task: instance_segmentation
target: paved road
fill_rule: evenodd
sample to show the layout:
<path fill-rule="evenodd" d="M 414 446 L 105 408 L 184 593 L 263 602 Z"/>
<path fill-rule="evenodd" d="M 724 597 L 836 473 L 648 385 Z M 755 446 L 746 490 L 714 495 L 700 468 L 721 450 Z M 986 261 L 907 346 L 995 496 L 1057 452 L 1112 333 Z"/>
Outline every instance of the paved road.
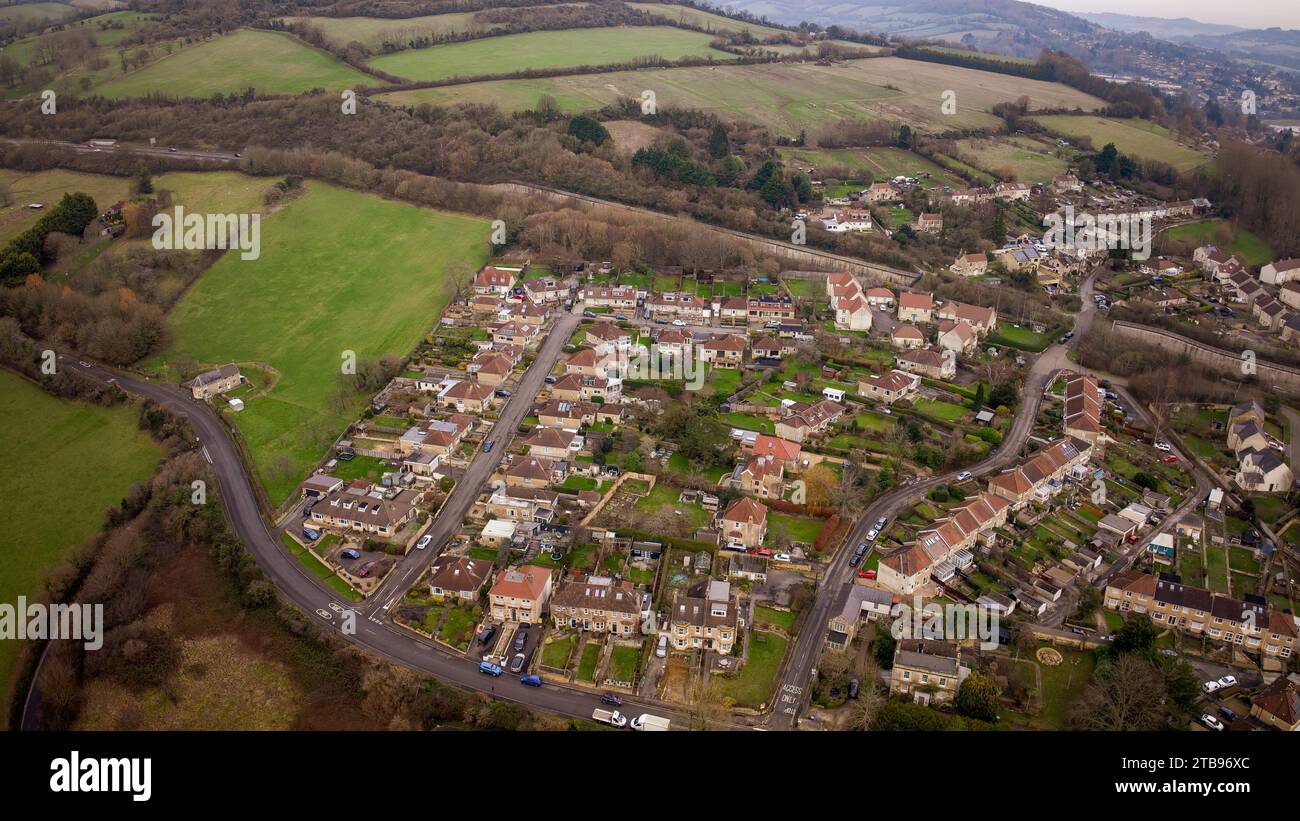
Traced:
<path fill-rule="evenodd" d="M 378 617 L 375 605 L 357 605 L 338 597 L 281 546 L 261 516 L 250 481 L 232 441 L 209 405 L 191 400 L 178 386 L 130 377 L 95 363 L 60 355 L 59 366 L 104 382 L 114 382 L 128 392 L 155 402 L 187 416 L 218 482 L 222 500 L 233 528 L 282 595 L 288 601 L 346 638 L 389 660 L 426 672 L 444 681 L 560 715 L 587 718 L 599 702 L 592 693 L 555 685 L 533 688 L 520 685 L 516 676 L 507 675 L 494 679 L 478 673 L 476 665 Z M 490 454 L 478 454 L 433 527 L 440 545 L 457 526 L 505 448 L 507 435 L 516 429 L 579 319 L 567 314 L 558 319 L 519 388 L 503 410 L 496 432 L 490 437 L 498 442 Z M 415 551 L 393 570 L 381 589 L 390 597 L 401 593 L 400 583 L 414 579 L 416 573 L 434 559 L 435 550 Z M 627 699 L 623 712 L 630 715 L 651 712 L 683 721 L 682 715 Z M 355 612 L 355 635 L 342 634 L 341 626 L 345 611 Z M 371 602 L 388 601 L 372 596 Z"/>
<path fill-rule="evenodd" d="M 104 148 L 96 148 L 83 143 L 76 143 L 54 140 L 21 139 L 23 140 L 5 139 L 0 142 L 15 143 L 41 144 L 69 149 L 81 154 L 86 154 L 122 152 L 142 156 L 151 156 L 163 158 L 174 158 L 197 159 L 225 165 L 237 165 L 240 161 L 240 154 L 235 152 L 211 151 L 180 147 L 139 145 L 120 143 L 116 147 Z"/>

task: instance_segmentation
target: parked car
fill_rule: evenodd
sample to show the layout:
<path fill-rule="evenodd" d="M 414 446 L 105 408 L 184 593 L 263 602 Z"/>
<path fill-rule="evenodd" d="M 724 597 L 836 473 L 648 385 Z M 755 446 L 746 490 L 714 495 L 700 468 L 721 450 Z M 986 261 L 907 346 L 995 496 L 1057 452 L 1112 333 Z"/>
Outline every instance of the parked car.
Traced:
<path fill-rule="evenodd" d="M 547 384 L 555 384 L 557 381 L 557 377 L 549 375 L 544 378 L 544 382 Z"/>
<path fill-rule="evenodd" d="M 497 628 L 496 624 L 489 624 L 480 632 L 477 638 L 478 642 L 483 645 L 489 644 L 495 636 Z"/>
<path fill-rule="evenodd" d="M 872 542 L 878 537 L 879 533 L 876 529 L 873 528 L 867 532 L 866 536 L 867 542 Z"/>
<path fill-rule="evenodd" d="M 594 319 L 597 316 L 595 312 L 587 310 L 583 312 L 583 318 L 590 318 Z"/>
<path fill-rule="evenodd" d="M 1177 463 L 1178 459 L 1176 455 L 1172 454 L 1168 454 L 1161 458 L 1163 462 L 1172 464 L 1173 463 Z"/>
<path fill-rule="evenodd" d="M 479 666 L 479 672 L 496 677 L 502 676 L 503 671 L 499 665 L 486 661 L 482 661 Z"/>
<path fill-rule="evenodd" d="M 957 476 L 957 481 L 966 481 L 972 478 L 973 474 L 969 471 L 964 470 L 960 472 Z"/>
<path fill-rule="evenodd" d="M 1202 688 L 1203 692 L 1207 694 L 1213 693 L 1222 688 L 1218 681 L 1211 680 L 1203 683 Z"/>
<path fill-rule="evenodd" d="M 365 578 L 369 576 L 374 565 L 376 563 L 372 561 L 364 564 L 355 572 L 358 577 Z"/>
<path fill-rule="evenodd" d="M 1200 719 L 1203 724 L 1212 729 L 1219 731 L 1224 730 L 1224 725 L 1219 719 L 1212 715 L 1208 714 L 1203 714 Z"/>
<path fill-rule="evenodd" d="M 678 327 L 683 327 L 687 324 L 683 320 L 679 319 L 673 319 L 671 325 Z"/>
<path fill-rule="evenodd" d="M 495 391 L 495 395 L 502 398 L 508 398 L 512 396 L 512 392 L 507 389 L 498 389 Z"/>
<path fill-rule="evenodd" d="M 358 550 L 351 548 L 346 548 L 339 553 L 340 557 L 345 559 L 354 560 L 361 558 L 361 554 Z"/>
<path fill-rule="evenodd" d="M 426 534 L 419 539 L 416 545 L 417 549 L 425 549 L 432 541 L 432 534 Z"/>
<path fill-rule="evenodd" d="M 602 703 L 611 705 L 617 707 L 623 705 L 623 700 L 618 694 L 607 692 L 601 695 L 600 700 Z"/>
<path fill-rule="evenodd" d="M 614 317 L 618 321 L 628 321 L 627 315 L 619 314 Z"/>
<path fill-rule="evenodd" d="M 887 522 L 887 517 L 881 516 L 883 517 L 878 518 L 875 525 L 877 530 L 882 530 L 883 532 L 884 527 Z"/>
<path fill-rule="evenodd" d="M 517 653 L 512 659 L 509 666 L 510 672 L 515 673 L 521 672 L 526 662 L 526 656 L 522 653 Z"/>
<path fill-rule="evenodd" d="M 522 652 L 527 643 L 528 634 L 526 630 L 521 628 L 515 632 L 513 647 L 516 652 Z"/>
<path fill-rule="evenodd" d="M 492 439 L 488 441 L 483 444 L 483 453 L 490 453 L 493 448 L 495 443 Z"/>
<path fill-rule="evenodd" d="M 303 536 L 310 541 L 316 541 L 320 536 L 320 532 L 309 528 L 303 528 L 302 533 Z"/>
<path fill-rule="evenodd" d="M 542 680 L 539 675 L 530 674 L 520 677 L 520 683 L 525 685 L 537 687 L 542 686 Z"/>
<path fill-rule="evenodd" d="M 1237 720 L 1239 717 L 1237 713 L 1228 707 L 1220 707 L 1218 711 L 1220 716 L 1229 722 Z"/>
<path fill-rule="evenodd" d="M 657 658 L 666 658 L 668 647 L 668 635 L 665 633 L 660 634 L 655 653 Z"/>
<path fill-rule="evenodd" d="M 853 699 L 859 698 L 860 690 L 860 683 L 858 679 L 855 678 L 850 680 L 848 687 L 848 698 Z"/>
<path fill-rule="evenodd" d="M 788 562 L 792 561 L 792 556 L 788 553 L 777 553 L 772 556 L 774 561 L 783 562 Z"/>
<path fill-rule="evenodd" d="M 1232 675 L 1226 675 L 1218 679 L 1218 683 L 1221 688 L 1229 688 L 1237 685 L 1237 679 Z"/>
<path fill-rule="evenodd" d="M 863 569 L 858 571 L 858 577 L 866 579 L 876 579 L 878 576 L 877 571 L 873 569 Z"/>
<path fill-rule="evenodd" d="M 1164 452 L 1171 452 L 1171 447 L 1166 441 L 1158 440 L 1153 443 L 1153 447 L 1157 450 Z"/>

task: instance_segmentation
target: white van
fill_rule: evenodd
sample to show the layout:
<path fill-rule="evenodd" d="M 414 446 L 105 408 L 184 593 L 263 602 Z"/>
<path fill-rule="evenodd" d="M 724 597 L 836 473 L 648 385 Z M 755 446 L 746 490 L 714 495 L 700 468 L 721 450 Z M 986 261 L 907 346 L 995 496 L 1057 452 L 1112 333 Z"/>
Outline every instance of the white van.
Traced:
<path fill-rule="evenodd" d="M 666 658 L 668 647 L 668 637 L 666 633 L 661 633 L 658 642 L 656 649 L 656 657 L 661 658 Z"/>

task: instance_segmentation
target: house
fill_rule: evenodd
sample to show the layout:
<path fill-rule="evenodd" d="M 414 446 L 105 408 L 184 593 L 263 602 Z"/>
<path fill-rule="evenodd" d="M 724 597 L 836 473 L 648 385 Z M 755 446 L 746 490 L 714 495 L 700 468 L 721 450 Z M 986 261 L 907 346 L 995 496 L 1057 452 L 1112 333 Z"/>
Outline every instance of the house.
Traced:
<path fill-rule="evenodd" d="M 738 334 L 717 334 L 698 344 L 701 359 L 714 367 L 733 369 L 738 368 L 743 364 L 744 355 L 747 345 L 746 337 Z"/>
<path fill-rule="evenodd" d="M 987 308 L 949 300 L 935 314 L 936 319 L 954 322 L 966 322 L 980 337 L 995 329 L 997 325 L 997 313 L 995 308 L 991 307 Z"/>
<path fill-rule="evenodd" d="M 735 467 L 730 478 L 732 486 L 744 492 L 763 498 L 781 498 L 784 486 L 784 462 L 772 456 L 764 455 L 755 455 L 746 462 Z"/>
<path fill-rule="evenodd" d="M 891 332 L 891 341 L 894 346 L 901 349 L 917 348 L 925 344 L 925 335 L 915 326 L 908 324 L 898 324 Z"/>
<path fill-rule="evenodd" d="M 711 315 L 711 307 L 704 299 L 693 294 L 666 292 L 654 295 L 645 302 L 646 309 L 656 318 L 679 318 L 689 323 L 699 324 Z"/>
<path fill-rule="evenodd" d="M 1044 257 L 1031 245 L 1016 244 L 999 250 L 995 252 L 998 261 L 1007 272 L 1014 273 L 1036 271 L 1042 262 Z"/>
<path fill-rule="evenodd" d="M 519 523 L 515 521 L 492 519 L 485 524 L 479 536 L 478 541 L 485 546 L 498 549 L 509 545 L 513 542 Z"/>
<path fill-rule="evenodd" d="M 550 521 L 558 504 L 558 494 L 552 491 L 514 486 L 493 492 L 486 506 L 486 513 L 495 519 L 521 522 Z"/>
<path fill-rule="evenodd" d="M 617 356 L 610 354 L 601 355 L 595 348 L 585 347 L 572 354 L 564 363 L 565 374 L 575 374 L 579 376 L 609 377 L 618 375 L 619 367 Z"/>
<path fill-rule="evenodd" d="M 454 380 L 438 394 L 438 402 L 443 405 L 454 406 L 458 412 L 481 413 L 491 409 L 494 405 L 494 389 L 488 385 L 478 382 L 466 380 Z"/>
<path fill-rule="evenodd" d="M 824 229 L 829 233 L 866 232 L 873 230 L 873 222 L 869 211 L 863 210 L 852 210 L 847 209 L 834 212 L 830 217 L 823 217 L 821 221 Z"/>
<path fill-rule="evenodd" d="M 961 682 L 970 672 L 960 664 L 960 647 L 954 643 L 930 639 L 900 639 L 896 645 L 893 666 L 890 677 L 890 694 L 909 696 L 916 702 L 922 704 L 950 703 L 955 697 Z"/>
<path fill-rule="evenodd" d="M 569 292 L 569 286 L 551 278 L 539 278 L 525 282 L 523 288 L 525 295 L 529 301 L 536 305 L 548 305 L 564 300 Z"/>
<path fill-rule="evenodd" d="M 895 368 L 905 372 L 939 380 L 952 380 L 956 374 L 956 359 L 929 346 L 901 352 L 895 359 Z"/>
<path fill-rule="evenodd" d="M 555 459 L 567 459 L 572 457 L 582 450 L 584 443 L 584 438 L 576 433 L 556 427 L 537 427 L 525 442 L 529 449 L 528 454 Z"/>
<path fill-rule="evenodd" d="M 794 352 L 795 347 L 787 342 L 783 341 L 776 337 L 764 337 L 754 342 L 752 346 L 752 355 L 755 360 L 780 360 L 784 355 Z"/>
<path fill-rule="evenodd" d="M 538 327 L 534 324 L 520 321 L 509 321 L 498 326 L 491 331 L 493 343 L 498 345 L 505 344 L 527 346 L 539 333 Z"/>
<path fill-rule="evenodd" d="M 915 541 L 884 557 L 878 563 L 878 584 L 885 589 L 904 595 L 912 594 L 926 584 L 932 576 L 945 582 L 960 568 L 973 564 L 974 559 L 970 549 L 981 543 L 990 544 L 995 537 L 995 529 L 1005 524 L 1011 504 L 994 493 L 982 492 L 977 496 L 949 509 L 947 517 L 918 532 Z"/>
<path fill-rule="evenodd" d="M 471 361 L 466 370 L 473 375 L 478 382 L 491 387 L 495 387 L 501 385 L 512 370 L 514 363 L 512 359 L 500 353 L 489 351 L 478 353 Z"/>
<path fill-rule="evenodd" d="M 1162 575 L 1158 576 L 1130 569 L 1118 574 L 1108 582 L 1104 597 L 1105 607 L 1125 615 L 1145 614 L 1158 624 L 1194 636 L 1202 636 L 1250 651 L 1281 659 L 1290 658 L 1295 650 L 1297 629 L 1293 617 L 1253 601 L 1242 601 L 1204 589 L 1187 586 Z"/>
<path fill-rule="evenodd" d="M 512 456 L 504 472 L 507 485 L 520 485 L 526 487 L 543 488 L 552 483 L 558 484 L 564 481 L 567 471 L 567 463 L 536 456 Z"/>
<path fill-rule="evenodd" d="M 869 203 L 873 203 L 897 200 L 901 195 L 901 191 L 897 186 L 890 182 L 877 182 L 861 192 L 861 198 Z"/>
<path fill-rule="evenodd" d="M 944 222 L 942 216 L 937 213 L 930 213 L 922 212 L 913 224 L 913 228 L 916 232 L 927 233 L 937 233 L 943 230 Z"/>
<path fill-rule="evenodd" d="M 400 490 L 376 487 L 366 479 L 357 479 L 323 496 L 311 510 L 311 520 L 319 526 L 372 535 L 382 538 L 391 537 L 407 523 L 415 519 L 424 498 L 424 492 L 406 489 Z"/>
<path fill-rule="evenodd" d="M 845 650 L 852 644 L 863 619 L 872 620 L 889 617 L 894 603 L 894 595 L 886 591 L 858 584 L 848 586 L 842 603 L 832 611 L 834 613 L 828 621 L 826 642 L 832 649 Z"/>
<path fill-rule="evenodd" d="M 527 565 L 512 569 L 506 569 L 501 571 L 489 592 L 490 616 L 497 621 L 536 624 L 541 623 L 543 609 L 550 596 L 552 588 L 552 575 L 549 569 L 531 565 Z"/>
<path fill-rule="evenodd" d="M 1228 430 L 1227 441 L 1228 446 L 1235 454 L 1249 449 L 1258 450 L 1266 450 L 1269 446 L 1269 441 L 1263 429 L 1255 419 L 1247 417 L 1243 420 L 1231 425 Z"/>
<path fill-rule="evenodd" d="M 995 197 L 1013 201 L 1027 200 L 1031 193 L 1031 185 L 1021 182 L 999 182 L 994 187 L 994 193 Z"/>
<path fill-rule="evenodd" d="M 1072 172 L 1054 176 L 1051 184 L 1053 191 L 1057 193 L 1074 192 L 1080 192 L 1082 189 L 1082 182 Z"/>
<path fill-rule="evenodd" d="M 958 256 L 950 268 L 952 272 L 964 277 L 970 277 L 983 275 L 987 272 L 988 262 L 986 254 L 982 253 L 971 253 Z"/>
<path fill-rule="evenodd" d="M 733 327 L 747 326 L 749 319 L 748 300 L 743 296 L 724 297 L 720 303 L 716 303 L 719 313 L 720 324 L 724 326 Z"/>
<path fill-rule="evenodd" d="M 1236 481 L 1244 491 L 1256 493 L 1286 493 L 1291 490 L 1295 480 L 1292 470 L 1272 447 L 1261 450 L 1246 449 L 1240 453 Z"/>
<path fill-rule="evenodd" d="M 897 317 L 900 321 L 909 322 L 928 323 L 932 321 L 932 314 L 934 307 L 934 300 L 932 294 L 915 292 L 901 292 L 898 297 L 898 304 Z"/>
<path fill-rule="evenodd" d="M 635 309 L 637 302 L 637 288 L 630 286 L 624 286 L 604 287 L 590 286 L 584 289 L 582 296 L 584 306 L 589 308 L 604 307 L 619 311 L 629 311 Z"/>
<path fill-rule="evenodd" d="M 522 271 L 522 268 L 507 266 L 486 266 L 478 272 L 473 283 L 473 290 L 476 294 L 505 296 L 510 293 Z"/>
<path fill-rule="evenodd" d="M 1289 314 L 1284 306 L 1272 296 L 1265 295 L 1253 303 L 1252 312 L 1257 322 L 1267 330 L 1272 331 L 1278 331 Z"/>
<path fill-rule="evenodd" d="M 835 272 L 828 274 L 826 281 L 826 296 L 830 297 L 834 295 L 837 288 L 842 288 L 848 286 L 858 286 L 860 289 L 860 283 L 854 274 L 847 272 Z"/>
<path fill-rule="evenodd" d="M 1288 281 L 1281 286 L 1278 293 L 1278 297 L 1279 301 L 1293 309 L 1300 309 L 1300 281 Z"/>
<path fill-rule="evenodd" d="M 791 298 L 783 296 L 761 296 L 747 299 L 747 322 L 751 324 L 765 324 L 770 326 L 773 322 L 782 325 L 796 322 L 797 316 L 795 303 Z"/>
<path fill-rule="evenodd" d="M 1300 279 L 1300 258 L 1290 258 L 1272 262 L 1262 267 L 1259 276 L 1261 282 L 1272 285 L 1280 285 L 1286 282 Z"/>
<path fill-rule="evenodd" d="M 800 443 L 807 437 L 823 433 L 843 415 L 844 407 L 838 403 L 826 398 L 810 405 L 805 403 L 794 403 L 786 408 L 787 413 L 777 421 L 774 432 L 780 438 Z"/>
<path fill-rule="evenodd" d="M 596 424 L 601 407 L 593 403 L 581 401 L 575 402 L 553 398 L 538 408 L 537 413 L 539 425 L 545 427 L 555 427 L 576 431 L 584 425 Z"/>
<path fill-rule="evenodd" d="M 1147 546 L 1147 550 L 1155 562 L 1169 566 L 1173 565 L 1176 560 L 1176 548 L 1174 535 L 1167 532 L 1154 535 Z"/>
<path fill-rule="evenodd" d="M 873 374 L 858 381 L 858 394 L 864 397 L 881 401 L 888 405 L 912 395 L 919 386 L 920 377 L 896 369 L 882 374 Z"/>
<path fill-rule="evenodd" d="M 768 573 L 768 560 L 764 557 L 758 555 L 745 553 L 738 553 L 731 556 L 728 568 L 728 577 L 745 579 L 760 585 L 766 584 Z"/>
<path fill-rule="evenodd" d="M 1266 415 L 1263 407 L 1257 400 L 1251 399 L 1230 407 L 1228 415 L 1227 424 L 1229 431 L 1238 424 L 1248 421 L 1253 421 L 1262 429 L 1266 422 Z M 1231 438 L 1229 444 L 1231 445 Z"/>
<path fill-rule="evenodd" d="M 756 548 L 762 545 L 767 533 L 767 506 L 750 498 L 745 497 L 735 501 L 727 510 L 719 515 L 719 519 L 722 544 L 730 549 L 739 549 Z"/>
<path fill-rule="evenodd" d="M 560 377 L 551 387 L 551 394 L 555 399 L 572 402 L 587 402 L 602 403 L 608 401 L 620 402 L 622 394 L 622 381 L 618 378 L 607 378 L 603 376 L 586 376 L 575 373 L 569 373 Z"/>
<path fill-rule="evenodd" d="M 662 357 L 668 357 L 674 359 L 683 359 L 692 355 L 694 344 L 694 336 L 688 331 L 675 328 L 661 330 L 655 341 L 655 351 Z"/>
<path fill-rule="evenodd" d="M 858 293 L 848 297 L 839 298 L 834 304 L 835 314 L 835 324 L 837 328 L 859 331 L 869 331 L 872 325 L 873 317 L 870 305 L 862 294 Z"/>
<path fill-rule="evenodd" d="M 1140 525 L 1131 518 L 1115 514 L 1108 514 L 1096 523 L 1100 529 L 1114 532 L 1124 539 L 1128 539 L 1134 535 Z"/>
<path fill-rule="evenodd" d="M 486 583 L 493 565 L 491 561 L 477 560 L 461 556 L 441 556 L 429 570 L 429 587 L 431 598 L 438 601 L 450 598 L 472 604 L 478 600 L 479 592 Z"/>
<path fill-rule="evenodd" d="M 736 638 L 738 621 L 738 606 L 730 592 L 730 583 L 710 579 L 689 589 L 685 595 L 675 593 L 670 611 L 669 636 L 674 649 L 681 651 L 695 649 L 715 651 L 723 655 L 730 654 Z"/>
<path fill-rule="evenodd" d="M 580 575 L 576 578 L 560 581 L 555 589 L 550 609 L 552 622 L 555 627 L 626 636 L 639 635 L 641 616 L 640 597 L 631 581 L 601 576 Z"/>
<path fill-rule="evenodd" d="M 1280 675 L 1256 693 L 1251 699 L 1250 716 L 1274 728 L 1285 731 L 1300 731 L 1300 675 L 1289 673 L 1284 675 Z"/>
<path fill-rule="evenodd" d="M 784 464 L 787 469 L 797 469 L 800 465 L 801 444 L 765 434 L 759 434 L 755 439 L 752 451 L 755 456 L 764 456 L 773 458 Z"/>
<path fill-rule="evenodd" d="M 618 352 L 626 352 L 631 345 L 631 333 L 610 322 L 599 322 L 585 331 L 586 342 L 594 347 L 599 355 L 608 355 Z"/>
<path fill-rule="evenodd" d="M 1065 387 L 1063 417 L 1064 433 L 1069 436 L 1095 444 L 1104 435 L 1101 423 L 1101 401 L 1097 379 L 1090 375 L 1079 375 L 1069 380 Z"/>
<path fill-rule="evenodd" d="M 466 434 L 472 430 L 475 420 L 471 417 L 460 414 L 450 414 L 446 418 L 428 420 L 410 428 L 397 441 L 397 449 L 402 455 L 426 454 L 444 457 L 452 455 L 460 446 Z"/>
<path fill-rule="evenodd" d="M 952 322 L 944 321 L 939 324 L 937 342 L 940 349 L 944 351 L 949 351 L 956 355 L 965 355 L 971 353 L 975 348 L 978 342 L 977 332 L 966 322 Z"/>
<path fill-rule="evenodd" d="M 184 386 L 190 388 L 192 397 L 197 400 L 205 400 L 217 395 L 223 394 L 240 386 L 244 382 L 238 366 L 232 363 L 216 369 L 203 372 L 188 382 Z"/>

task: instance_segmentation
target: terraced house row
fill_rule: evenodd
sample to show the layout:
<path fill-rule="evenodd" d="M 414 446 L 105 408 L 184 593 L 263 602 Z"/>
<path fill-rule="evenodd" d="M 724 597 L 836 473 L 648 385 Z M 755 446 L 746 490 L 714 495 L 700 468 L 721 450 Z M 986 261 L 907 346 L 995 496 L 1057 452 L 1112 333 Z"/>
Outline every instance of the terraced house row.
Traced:
<path fill-rule="evenodd" d="M 1246 650 L 1280 658 L 1290 658 L 1295 650 L 1297 627 L 1293 616 L 1268 608 L 1263 600 L 1255 597 L 1242 601 L 1204 589 L 1186 586 L 1165 574 L 1156 575 L 1129 570 L 1118 575 L 1107 584 L 1105 599 L 1106 608 L 1125 614 L 1147 614 L 1154 621 L 1194 636 L 1205 636 L 1218 641 L 1239 646 Z"/>

